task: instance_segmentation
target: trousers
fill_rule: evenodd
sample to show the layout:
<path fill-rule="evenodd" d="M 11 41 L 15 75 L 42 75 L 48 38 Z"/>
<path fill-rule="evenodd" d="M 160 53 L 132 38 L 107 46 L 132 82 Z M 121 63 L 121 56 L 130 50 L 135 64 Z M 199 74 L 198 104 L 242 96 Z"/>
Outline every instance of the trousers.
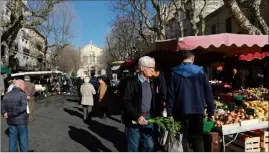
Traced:
<path fill-rule="evenodd" d="M 19 141 L 20 151 L 23 152 L 28 152 L 28 125 L 9 125 L 9 152 L 17 152 L 18 144 Z"/>

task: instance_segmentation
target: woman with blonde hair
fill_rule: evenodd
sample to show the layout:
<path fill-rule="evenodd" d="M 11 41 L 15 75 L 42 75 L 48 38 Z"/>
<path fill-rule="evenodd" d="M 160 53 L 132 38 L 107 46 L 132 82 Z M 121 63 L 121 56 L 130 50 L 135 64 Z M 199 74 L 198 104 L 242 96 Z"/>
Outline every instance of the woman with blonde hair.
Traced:
<path fill-rule="evenodd" d="M 92 84 L 88 82 L 90 81 L 90 78 L 89 77 L 85 77 L 84 79 L 84 83 L 81 85 L 80 90 L 82 98 L 81 99 L 81 103 L 83 107 L 83 116 L 84 122 L 90 115 L 88 114 L 92 111 L 92 107 L 94 104 L 94 100 L 93 95 L 97 94 L 96 93 L 96 92 Z"/>

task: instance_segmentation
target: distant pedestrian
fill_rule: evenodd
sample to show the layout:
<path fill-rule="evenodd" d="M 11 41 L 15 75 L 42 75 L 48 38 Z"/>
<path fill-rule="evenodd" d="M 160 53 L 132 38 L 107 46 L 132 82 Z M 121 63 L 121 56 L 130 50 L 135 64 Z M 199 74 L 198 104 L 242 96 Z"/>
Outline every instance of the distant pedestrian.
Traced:
<path fill-rule="evenodd" d="M 94 100 L 93 95 L 97 94 L 96 93 L 96 92 L 92 84 L 88 82 L 90 81 L 90 78 L 89 77 L 85 77 L 84 79 L 84 83 L 81 86 L 80 91 L 82 96 L 82 100 L 81 103 L 83 107 L 83 115 L 84 113 L 83 117 L 84 121 L 90 117 L 91 117 L 90 113 L 92 112 L 92 107 L 94 104 Z"/>
<path fill-rule="evenodd" d="M 76 88 L 77 86 L 77 91 L 79 99 L 78 104 L 79 106 L 81 103 L 81 95 L 80 88 L 83 83 L 83 79 L 82 81 L 81 77 L 78 77 L 74 84 L 75 84 Z"/>
<path fill-rule="evenodd" d="M 105 80 L 106 80 L 106 78 L 102 76 L 100 77 L 98 77 L 99 89 L 98 88 L 99 97 L 99 101 L 98 101 L 99 103 L 101 116 L 102 118 L 106 118 L 108 113 L 108 109 L 109 93 L 109 87 Z"/>
<path fill-rule="evenodd" d="M 5 95 L 1 104 L 1 112 L 3 116 L 7 121 L 7 122 L 9 129 L 9 151 L 12 152 L 16 152 L 18 147 L 18 141 L 19 143 L 21 152 L 28 152 L 28 125 L 27 104 L 27 97 L 25 93 L 24 94 L 25 86 L 25 82 L 22 80 L 16 80 L 14 83 L 14 87 L 11 92 L 10 92 Z"/>
<path fill-rule="evenodd" d="M 29 76 L 25 76 L 24 78 L 25 82 L 25 92 L 27 96 L 28 104 L 30 113 L 29 111 L 29 120 L 30 122 L 35 120 L 35 98 L 34 96 L 36 92 L 35 87 L 35 85 L 34 84 L 30 82 L 30 78 Z"/>

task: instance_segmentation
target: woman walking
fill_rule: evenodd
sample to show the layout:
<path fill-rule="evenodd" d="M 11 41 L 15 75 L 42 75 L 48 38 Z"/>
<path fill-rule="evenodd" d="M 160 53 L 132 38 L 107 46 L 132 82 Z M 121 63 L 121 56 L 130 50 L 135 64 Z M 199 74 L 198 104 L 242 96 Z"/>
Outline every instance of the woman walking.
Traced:
<path fill-rule="evenodd" d="M 96 93 L 96 92 L 92 84 L 88 82 L 90 81 L 90 78 L 89 77 L 85 77 L 84 81 L 85 82 L 81 85 L 80 90 L 82 97 L 81 103 L 83 107 L 83 117 L 84 121 L 88 119 L 90 117 L 92 117 L 88 114 L 92 111 L 92 107 L 94 104 L 94 100 L 93 95 L 97 94 Z"/>
<path fill-rule="evenodd" d="M 107 85 L 105 81 L 105 77 L 98 77 L 99 89 L 98 88 L 99 97 L 99 101 L 98 101 L 99 103 L 101 116 L 102 118 L 106 118 L 107 117 L 108 109 L 108 102 L 109 98 L 108 100 L 109 91 L 108 93 L 109 89 L 108 91 L 109 86 Z"/>

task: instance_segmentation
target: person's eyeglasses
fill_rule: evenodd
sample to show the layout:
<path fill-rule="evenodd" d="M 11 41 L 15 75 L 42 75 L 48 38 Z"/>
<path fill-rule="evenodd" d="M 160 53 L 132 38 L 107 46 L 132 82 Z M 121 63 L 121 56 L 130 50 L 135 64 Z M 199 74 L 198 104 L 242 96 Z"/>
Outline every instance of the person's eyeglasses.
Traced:
<path fill-rule="evenodd" d="M 151 70 L 151 71 L 155 71 L 155 67 L 154 67 L 142 66 L 144 67 Z"/>

